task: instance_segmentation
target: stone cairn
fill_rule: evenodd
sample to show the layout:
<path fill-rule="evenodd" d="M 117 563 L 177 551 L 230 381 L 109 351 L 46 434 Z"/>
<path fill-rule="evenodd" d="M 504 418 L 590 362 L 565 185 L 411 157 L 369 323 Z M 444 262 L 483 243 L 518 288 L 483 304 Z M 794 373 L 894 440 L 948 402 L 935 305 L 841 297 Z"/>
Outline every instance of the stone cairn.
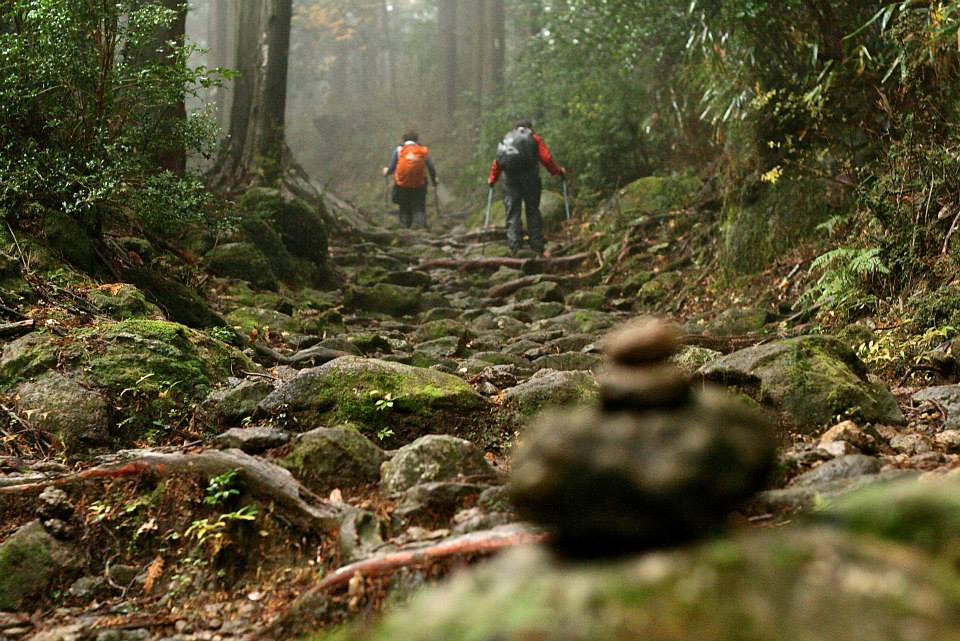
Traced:
<path fill-rule="evenodd" d="M 717 389 L 697 384 L 695 390 L 687 376 L 668 361 L 681 345 L 678 330 L 662 320 L 637 320 L 610 333 L 604 341 L 605 369 L 600 376 L 600 406 L 545 413 L 534 422 L 515 455 L 509 490 L 521 515 L 553 532 L 552 547 L 563 556 L 574 558 L 614 557 L 657 547 L 671 546 L 719 531 L 732 511 L 764 485 L 773 466 L 775 450 L 774 429 L 764 417 Z"/>

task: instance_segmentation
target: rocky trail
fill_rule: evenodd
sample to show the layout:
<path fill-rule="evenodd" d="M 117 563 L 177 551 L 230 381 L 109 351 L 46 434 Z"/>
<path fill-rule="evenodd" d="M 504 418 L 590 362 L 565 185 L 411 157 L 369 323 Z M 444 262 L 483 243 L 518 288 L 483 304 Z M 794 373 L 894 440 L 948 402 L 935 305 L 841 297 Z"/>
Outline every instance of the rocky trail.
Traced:
<path fill-rule="evenodd" d="M 960 612 L 919 556 L 893 555 L 880 543 L 849 540 L 836 522 L 856 523 L 888 495 L 861 492 L 889 486 L 904 506 L 917 499 L 902 481 L 953 476 L 960 463 L 960 386 L 908 387 L 871 375 L 848 338 L 813 333 L 802 312 L 716 295 L 700 297 L 711 262 L 699 247 L 699 212 L 693 209 L 632 210 L 620 198 L 614 205 L 621 224 L 602 233 L 555 224 L 550 257 L 505 256 L 502 232 L 451 224 L 442 232 L 422 233 L 362 224 L 346 203 L 327 203 L 347 225 L 330 237 L 330 266 L 341 278 L 338 288 L 278 288 L 268 266 L 240 262 L 240 246 L 220 245 L 205 288 L 228 325 L 200 332 L 167 319 L 132 285 L 63 285 L 79 300 L 117 309 L 113 317 L 45 314 L 20 337 L 5 339 L 0 365 L 4 386 L 0 494 L 0 640 L 203 640 L 286 638 L 370 618 L 459 567 L 509 547 L 519 549 L 458 580 L 446 598 L 434 601 L 438 631 L 409 636 L 418 611 L 392 618 L 375 639 L 455 639 L 464 601 L 478 604 L 471 617 L 485 630 L 514 607 L 519 621 L 558 598 L 573 618 L 585 607 L 570 594 L 541 588 L 578 581 L 587 594 L 623 579 L 616 565 L 558 567 L 538 545 L 548 538 L 568 556 L 591 558 L 675 545 L 730 527 L 741 537 L 691 550 L 655 553 L 622 571 L 638 582 L 654 582 L 663 617 L 643 629 L 681 629 L 685 615 L 702 622 L 734 605 L 714 602 L 720 585 L 750 600 L 770 584 L 786 603 L 796 586 L 848 581 L 837 605 L 814 589 L 799 626 L 837 608 L 873 607 L 875 597 L 909 610 L 893 638 L 935 639 L 931 626 Z M 611 330 L 645 312 L 668 316 L 680 329 L 679 337 L 633 334 L 607 336 Z M 776 563 L 787 564 L 796 584 L 781 585 L 765 574 Z M 829 524 L 821 534 L 791 524 L 823 513 Z M 516 576 L 518 582 L 485 600 L 473 592 Z M 940 551 L 952 535 L 933 526 L 925 548 Z M 791 620 L 785 604 L 757 629 Z M 631 618 L 616 598 L 606 604 L 615 617 Z M 643 430 L 623 417 L 646 411 Z M 854 489 L 868 507 L 843 502 Z M 889 533 L 916 514 L 905 508 Z M 528 452 L 513 463 L 519 441 Z M 915 587 L 910 603 L 895 600 Z M 738 405 L 717 390 L 735 391 Z M 543 410 L 569 408 L 536 420 Z"/>

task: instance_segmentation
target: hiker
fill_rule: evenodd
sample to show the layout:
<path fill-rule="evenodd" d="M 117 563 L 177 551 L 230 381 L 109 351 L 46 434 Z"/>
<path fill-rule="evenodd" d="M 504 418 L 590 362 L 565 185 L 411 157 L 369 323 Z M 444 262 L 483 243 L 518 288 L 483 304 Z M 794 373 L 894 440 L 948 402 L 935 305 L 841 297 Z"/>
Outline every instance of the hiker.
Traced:
<path fill-rule="evenodd" d="M 542 186 L 538 163 L 543 164 L 552 176 L 565 175 L 565 170 L 556 163 L 542 138 L 533 131 L 530 119 L 521 119 L 498 146 L 497 154 L 491 168 L 488 183 L 492 189 L 502 171 L 505 175 L 503 190 L 508 244 L 512 253 L 519 251 L 523 237 L 523 227 L 521 216 L 524 203 L 526 204 L 526 219 L 530 248 L 539 255 L 544 255 L 545 246 L 540 209 Z"/>
<path fill-rule="evenodd" d="M 399 215 L 401 224 L 405 227 L 427 229 L 426 215 L 427 171 L 435 189 L 437 184 L 436 171 L 427 147 L 420 145 L 418 133 L 410 128 L 403 134 L 403 143 L 394 150 L 389 166 L 383 168 L 383 176 L 394 174 L 395 181 L 393 201 L 400 209 Z"/>

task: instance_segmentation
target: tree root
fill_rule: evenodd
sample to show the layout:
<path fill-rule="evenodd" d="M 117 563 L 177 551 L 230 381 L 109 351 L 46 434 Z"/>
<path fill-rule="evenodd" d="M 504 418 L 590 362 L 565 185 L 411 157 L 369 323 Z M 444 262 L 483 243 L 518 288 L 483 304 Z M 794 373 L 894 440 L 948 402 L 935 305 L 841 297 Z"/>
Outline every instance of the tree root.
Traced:
<path fill-rule="evenodd" d="M 35 330 L 35 322 L 32 318 L 27 320 L 24 320 L 0 325 L 0 338 L 5 338 L 15 336 Z"/>
<path fill-rule="evenodd" d="M 281 353 L 259 342 L 251 342 L 252 347 L 260 359 L 270 365 L 280 364 L 294 367 L 317 366 L 338 358 L 350 355 L 346 352 L 314 346 L 299 351 L 289 356 Z"/>
<path fill-rule="evenodd" d="M 507 267 L 518 269 L 528 274 L 532 274 L 557 271 L 578 265 L 593 258 L 593 253 L 581 253 L 570 256 L 546 258 L 532 258 L 528 259 L 507 257 L 499 258 L 486 258 L 467 260 L 445 259 L 439 259 L 427 261 L 411 269 L 418 271 L 429 271 L 435 269 L 455 269 L 462 272 L 466 272 Z"/>
<path fill-rule="evenodd" d="M 200 473 L 210 478 L 235 469 L 245 484 L 246 490 L 283 508 L 276 516 L 303 531 L 328 531 L 339 526 L 343 515 L 342 510 L 327 503 L 301 485 L 287 470 L 241 451 L 233 450 L 207 450 L 195 453 L 179 452 L 167 453 L 146 451 L 131 459 L 109 463 L 77 472 L 51 477 L 22 479 L 19 484 L 0 488 L 0 495 L 40 491 L 49 486 L 58 486 L 85 481 L 131 477 L 152 474 L 162 477 L 179 474 Z"/>
<path fill-rule="evenodd" d="M 581 274 L 567 275 L 559 275 L 537 274 L 516 279 L 490 289 L 486 296 L 491 299 L 499 299 L 504 298 L 525 287 L 542 282 L 572 283 L 577 283 L 585 281 L 601 273 L 602 267 L 595 270 Z"/>

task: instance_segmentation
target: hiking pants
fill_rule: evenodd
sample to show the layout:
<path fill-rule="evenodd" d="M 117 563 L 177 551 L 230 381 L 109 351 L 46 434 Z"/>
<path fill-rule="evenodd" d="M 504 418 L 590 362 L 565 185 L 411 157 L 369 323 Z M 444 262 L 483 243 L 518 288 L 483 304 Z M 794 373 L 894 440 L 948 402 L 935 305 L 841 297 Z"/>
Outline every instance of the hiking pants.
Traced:
<path fill-rule="evenodd" d="M 540 209 L 542 186 L 539 169 L 515 176 L 505 172 L 504 188 L 504 203 L 506 214 L 506 227 L 508 244 L 512 251 L 517 251 L 521 246 L 523 238 L 523 227 L 521 216 L 524 204 L 526 208 L 526 219 L 530 248 L 539 253 L 543 253 L 545 246 Z"/>
<path fill-rule="evenodd" d="M 426 186 L 415 188 L 397 187 L 397 199 L 400 210 L 399 212 L 400 222 L 404 227 L 427 228 L 426 217 L 426 209 L 427 187 Z"/>

